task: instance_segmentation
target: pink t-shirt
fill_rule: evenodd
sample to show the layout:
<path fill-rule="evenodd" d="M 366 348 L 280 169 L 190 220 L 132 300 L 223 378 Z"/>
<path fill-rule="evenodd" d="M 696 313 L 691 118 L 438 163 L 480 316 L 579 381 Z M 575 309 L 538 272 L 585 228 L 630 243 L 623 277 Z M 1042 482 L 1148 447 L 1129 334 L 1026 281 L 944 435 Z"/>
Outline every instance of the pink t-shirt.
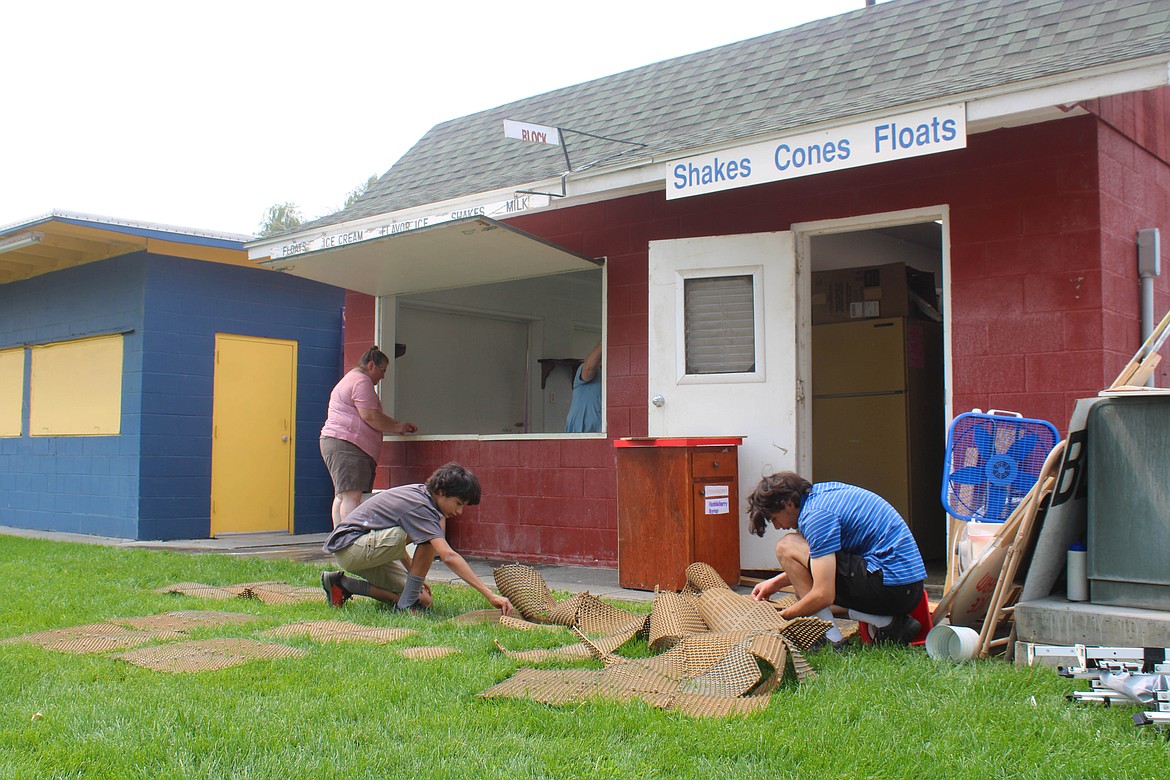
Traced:
<path fill-rule="evenodd" d="M 373 382 L 368 375 L 357 369 L 352 369 L 340 380 L 331 393 L 326 422 L 321 431 L 321 436 L 339 439 L 353 443 L 377 461 L 384 434 L 363 421 L 357 409 L 368 409 L 381 410 L 380 400 L 376 394 Z"/>

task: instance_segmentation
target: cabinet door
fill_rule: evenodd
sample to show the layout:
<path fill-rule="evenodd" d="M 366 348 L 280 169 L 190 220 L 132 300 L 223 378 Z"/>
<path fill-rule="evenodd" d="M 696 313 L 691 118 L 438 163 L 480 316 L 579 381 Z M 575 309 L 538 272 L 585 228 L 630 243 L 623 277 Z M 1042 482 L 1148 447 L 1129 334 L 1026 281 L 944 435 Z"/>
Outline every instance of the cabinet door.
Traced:
<path fill-rule="evenodd" d="M 691 478 L 686 449 L 677 447 L 636 447 L 619 450 L 617 461 L 618 563 L 619 584 L 626 588 L 652 590 L 656 585 L 667 590 L 677 590 L 685 586 L 685 566 L 693 560 L 693 540 L 690 498 Z"/>
<path fill-rule="evenodd" d="M 738 585 L 740 571 L 738 494 L 735 476 L 733 474 L 727 482 L 694 482 L 693 487 L 694 561 L 700 561 L 710 564 L 724 581 L 731 585 Z"/>

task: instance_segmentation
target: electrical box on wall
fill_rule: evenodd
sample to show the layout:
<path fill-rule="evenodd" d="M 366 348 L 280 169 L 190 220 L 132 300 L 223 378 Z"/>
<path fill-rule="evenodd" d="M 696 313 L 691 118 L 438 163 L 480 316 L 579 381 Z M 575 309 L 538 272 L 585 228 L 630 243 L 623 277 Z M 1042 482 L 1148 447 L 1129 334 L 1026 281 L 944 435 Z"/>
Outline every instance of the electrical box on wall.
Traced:
<path fill-rule="evenodd" d="M 1160 235 L 1157 227 L 1139 230 L 1137 236 L 1138 258 L 1139 277 L 1157 277 L 1160 273 Z"/>

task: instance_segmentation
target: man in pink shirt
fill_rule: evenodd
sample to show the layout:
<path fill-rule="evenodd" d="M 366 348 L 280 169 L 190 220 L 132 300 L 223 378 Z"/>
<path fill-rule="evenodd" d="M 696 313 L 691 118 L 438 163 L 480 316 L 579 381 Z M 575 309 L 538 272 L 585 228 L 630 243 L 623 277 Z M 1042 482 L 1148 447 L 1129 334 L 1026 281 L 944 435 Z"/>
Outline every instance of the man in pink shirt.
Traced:
<path fill-rule="evenodd" d="M 322 455 L 334 483 L 335 497 L 332 507 L 332 523 L 335 528 L 360 503 L 362 494 L 373 489 L 375 471 L 384 433 L 407 434 L 417 432 L 417 425 L 399 421 L 385 414 L 375 390 L 376 384 L 384 378 L 389 364 L 389 357 L 374 345 L 362 356 L 361 361 L 340 380 L 331 393 L 327 419 L 321 431 L 320 444 Z"/>

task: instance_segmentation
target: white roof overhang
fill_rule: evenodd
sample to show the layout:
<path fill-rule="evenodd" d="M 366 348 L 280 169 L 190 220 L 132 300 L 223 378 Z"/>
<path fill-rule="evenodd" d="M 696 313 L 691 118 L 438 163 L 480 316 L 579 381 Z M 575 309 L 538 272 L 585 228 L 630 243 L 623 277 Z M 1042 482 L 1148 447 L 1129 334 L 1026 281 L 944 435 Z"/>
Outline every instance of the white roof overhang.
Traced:
<path fill-rule="evenodd" d="M 1170 84 L 1170 58 L 1161 55 L 1103 67 L 1071 72 L 1006 87 L 982 90 L 966 98 L 968 132 L 982 132 L 999 128 L 1046 121 L 1065 115 L 1079 102 L 1152 89 Z"/>
<path fill-rule="evenodd" d="M 603 262 L 557 245 L 496 220 L 485 217 L 469 217 L 367 239 L 355 237 L 342 245 L 261 261 L 263 266 L 313 280 L 377 296 L 405 294 L 506 281 L 598 268 Z"/>

